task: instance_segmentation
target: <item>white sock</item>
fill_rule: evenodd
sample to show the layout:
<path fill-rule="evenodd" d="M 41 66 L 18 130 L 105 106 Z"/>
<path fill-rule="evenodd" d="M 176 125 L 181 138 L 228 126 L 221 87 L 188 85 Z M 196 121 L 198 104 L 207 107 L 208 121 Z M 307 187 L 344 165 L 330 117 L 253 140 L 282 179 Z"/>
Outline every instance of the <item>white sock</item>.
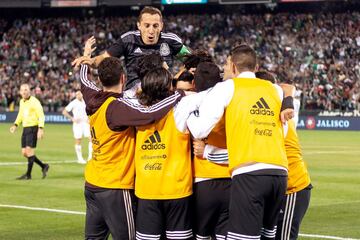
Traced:
<path fill-rule="evenodd" d="M 92 142 L 89 142 L 88 145 L 88 160 L 87 158 L 88 161 L 91 160 L 92 156 Z"/>
<path fill-rule="evenodd" d="M 75 151 L 77 156 L 78 162 L 82 162 L 84 161 L 82 155 L 82 146 L 77 144 L 75 144 Z"/>

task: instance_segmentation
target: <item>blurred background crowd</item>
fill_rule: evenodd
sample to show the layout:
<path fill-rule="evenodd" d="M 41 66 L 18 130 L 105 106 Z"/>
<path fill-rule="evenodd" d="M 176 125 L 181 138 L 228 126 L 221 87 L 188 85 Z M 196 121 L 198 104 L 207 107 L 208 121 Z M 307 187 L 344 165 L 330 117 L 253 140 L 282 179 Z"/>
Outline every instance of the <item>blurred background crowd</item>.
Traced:
<path fill-rule="evenodd" d="M 178 34 L 186 45 L 192 49 L 206 49 L 215 59 L 219 66 L 223 65 L 230 50 L 236 43 L 247 42 L 255 48 L 260 59 L 260 67 L 276 74 L 279 80 L 294 83 L 297 87 L 303 110 L 313 110 L 346 111 L 360 110 L 360 13 L 356 12 L 315 14 L 309 13 L 267 13 L 250 15 L 233 13 L 221 14 L 203 14 L 169 15 L 165 16 L 165 30 Z M 71 66 L 71 61 L 82 53 L 82 48 L 86 39 L 93 34 L 97 40 L 97 51 L 103 51 L 123 33 L 136 28 L 136 17 L 109 17 L 67 18 L 37 18 L 8 21 L 0 18 L 0 110 L 12 111 L 19 101 L 18 88 L 21 83 L 28 82 L 34 87 L 34 94 L 40 99 L 46 111 L 59 112 L 74 96 L 74 91 L 79 88 L 78 79 Z"/>

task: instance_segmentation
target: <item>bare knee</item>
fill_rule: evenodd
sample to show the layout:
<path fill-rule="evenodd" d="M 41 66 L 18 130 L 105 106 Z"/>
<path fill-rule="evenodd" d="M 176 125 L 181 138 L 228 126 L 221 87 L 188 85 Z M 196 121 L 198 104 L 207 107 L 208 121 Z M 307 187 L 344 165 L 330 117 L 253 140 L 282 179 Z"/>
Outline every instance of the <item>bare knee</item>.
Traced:
<path fill-rule="evenodd" d="M 76 145 L 80 145 L 81 143 L 81 139 L 75 139 L 75 143 Z"/>
<path fill-rule="evenodd" d="M 25 153 L 26 157 L 30 157 L 34 155 L 34 149 L 30 147 L 26 147 L 25 149 Z"/>

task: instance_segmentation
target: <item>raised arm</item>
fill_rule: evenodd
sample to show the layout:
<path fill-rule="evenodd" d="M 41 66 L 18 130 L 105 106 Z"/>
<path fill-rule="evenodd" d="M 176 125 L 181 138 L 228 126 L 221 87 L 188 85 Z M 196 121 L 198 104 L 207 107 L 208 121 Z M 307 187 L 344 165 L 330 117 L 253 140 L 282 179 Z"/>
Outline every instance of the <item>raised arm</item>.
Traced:
<path fill-rule="evenodd" d="M 176 91 L 174 94 L 153 105 L 149 107 L 145 107 L 141 105 L 135 104 L 129 100 L 123 98 L 119 98 L 111 103 L 109 105 L 106 114 L 108 124 L 109 128 L 113 130 L 120 129 L 126 126 L 137 126 L 146 125 L 154 122 L 161 119 L 163 117 L 179 102 L 184 95 L 184 92 L 180 91 Z"/>

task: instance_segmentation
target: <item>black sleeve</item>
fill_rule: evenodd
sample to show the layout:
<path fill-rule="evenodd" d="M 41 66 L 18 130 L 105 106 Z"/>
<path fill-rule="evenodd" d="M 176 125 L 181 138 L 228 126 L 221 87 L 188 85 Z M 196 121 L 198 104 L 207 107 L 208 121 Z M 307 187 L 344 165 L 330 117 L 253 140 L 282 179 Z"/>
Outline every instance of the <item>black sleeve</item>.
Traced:
<path fill-rule="evenodd" d="M 87 104 L 97 95 L 100 90 L 95 84 L 88 79 L 88 71 L 89 67 L 86 65 L 81 65 L 80 72 L 81 94 L 82 92 L 83 96 L 83 97 L 86 104 Z"/>
<path fill-rule="evenodd" d="M 149 107 L 145 107 L 141 105 L 137 105 L 133 103 L 126 99 L 120 98 L 110 103 L 107 109 L 106 116 L 108 125 L 111 130 L 116 131 L 123 130 L 127 126 L 140 126 L 150 124 L 162 118 L 179 102 L 184 95 L 184 92 L 181 91 L 174 94 L 155 104 Z"/>
<path fill-rule="evenodd" d="M 107 53 L 113 57 L 120 57 L 124 55 L 125 51 L 125 46 L 123 41 L 121 37 L 118 40 L 106 50 Z"/>
<path fill-rule="evenodd" d="M 171 49 L 172 49 L 172 53 L 174 56 L 178 54 L 182 48 L 183 46 L 182 40 L 181 40 L 179 36 L 173 33 L 162 33 L 165 37 L 166 41 Z"/>

